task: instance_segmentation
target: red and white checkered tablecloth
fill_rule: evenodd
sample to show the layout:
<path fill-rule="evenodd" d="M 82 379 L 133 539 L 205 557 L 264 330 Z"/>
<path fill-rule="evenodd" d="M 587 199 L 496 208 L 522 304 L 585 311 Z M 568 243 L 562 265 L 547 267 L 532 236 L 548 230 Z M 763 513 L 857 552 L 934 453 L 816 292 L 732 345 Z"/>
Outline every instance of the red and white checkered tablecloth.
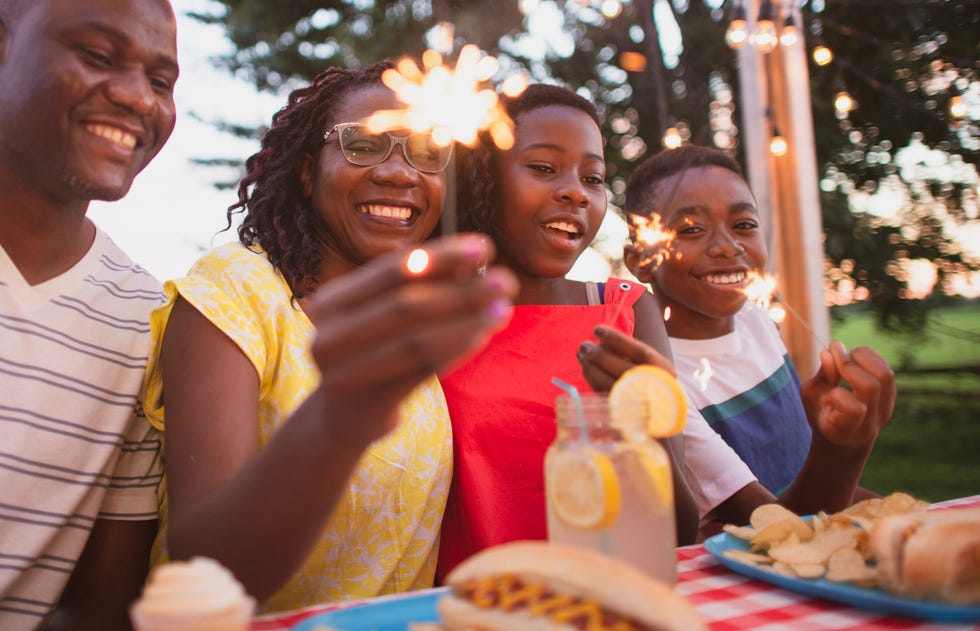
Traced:
<path fill-rule="evenodd" d="M 795 593 L 773 584 L 746 577 L 727 569 L 712 557 L 701 544 L 678 549 L 678 581 L 676 589 L 694 605 L 712 631 L 734 631 L 738 630 L 773 631 L 789 629 L 793 631 L 818 631 L 844 629 L 880 630 L 939 629 L 946 631 L 965 630 L 980 631 L 980 624 L 944 625 L 857 609 L 847 605 Z M 316 606 L 302 610 L 264 616 L 253 621 L 250 631 L 284 631 L 312 616 L 327 611 L 404 598 L 404 594 L 354 602 Z M 937 503 L 934 508 L 945 508 L 957 506 L 980 506 L 980 495 Z"/>

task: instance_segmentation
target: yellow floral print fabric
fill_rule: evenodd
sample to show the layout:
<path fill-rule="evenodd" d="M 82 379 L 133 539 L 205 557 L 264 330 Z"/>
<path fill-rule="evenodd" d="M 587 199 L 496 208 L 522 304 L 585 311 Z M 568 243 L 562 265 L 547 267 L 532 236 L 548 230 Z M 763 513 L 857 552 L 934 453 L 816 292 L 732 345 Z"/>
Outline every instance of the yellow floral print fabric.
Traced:
<path fill-rule="evenodd" d="M 389 435 L 371 445 L 353 471 L 348 488 L 303 567 L 288 584 L 263 605 L 262 611 L 283 611 L 319 603 L 369 597 L 433 586 L 440 527 L 452 473 L 451 427 L 442 390 L 434 375 L 405 399 L 400 410 L 401 422 Z M 173 303 L 179 294 L 233 340 L 255 367 L 261 383 L 258 404 L 261 445 L 265 442 L 318 384 L 319 374 L 308 350 L 315 330 L 303 311 L 291 303 L 289 288 L 264 255 L 232 243 L 213 249 L 198 261 L 185 278 L 165 283 L 168 303 L 152 314 L 151 325 L 154 343 L 147 375 L 147 418 L 160 430 L 165 432 L 165 412 L 161 396 L 163 383 L 159 368 L 159 347 Z M 165 559 L 166 497 L 161 491 L 161 529 L 155 547 L 155 563 Z"/>

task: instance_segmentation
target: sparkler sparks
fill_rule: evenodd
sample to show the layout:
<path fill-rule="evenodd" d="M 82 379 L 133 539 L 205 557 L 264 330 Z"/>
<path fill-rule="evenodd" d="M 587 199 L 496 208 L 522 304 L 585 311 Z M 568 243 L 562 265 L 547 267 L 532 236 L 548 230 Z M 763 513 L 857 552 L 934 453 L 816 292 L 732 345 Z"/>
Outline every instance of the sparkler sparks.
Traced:
<path fill-rule="evenodd" d="M 500 69 L 497 60 L 491 56 L 482 56 L 478 46 L 468 44 L 461 49 L 454 69 L 445 65 L 441 54 L 433 49 L 426 50 L 422 58 L 422 69 L 410 58 L 400 60 L 396 67 L 385 71 L 381 79 L 407 107 L 400 110 L 379 110 L 367 119 L 367 124 L 373 131 L 385 131 L 395 128 L 406 128 L 416 132 L 431 132 L 435 143 L 441 146 L 448 146 L 455 142 L 471 146 L 476 145 L 480 131 L 487 130 L 494 144 L 505 151 L 514 145 L 514 124 L 503 108 L 496 92 L 485 84 Z M 456 159 L 454 154 L 449 161 L 446 172 L 446 191 L 442 211 L 441 225 L 443 234 L 456 232 Z"/>
<path fill-rule="evenodd" d="M 488 130 L 494 143 L 503 150 L 513 146 L 513 123 L 504 110 L 494 89 L 482 86 L 500 69 L 497 60 L 491 56 L 482 56 L 478 47 L 470 44 L 461 49 L 454 69 L 445 65 L 441 54 L 431 49 L 422 54 L 423 69 L 408 57 L 399 61 L 396 68 L 386 70 L 381 79 L 408 108 L 401 110 L 382 110 L 374 113 L 366 123 L 376 131 L 402 127 L 418 132 L 431 131 L 437 143 L 445 147 L 455 141 L 470 146 L 475 145 L 480 131 Z"/>
<path fill-rule="evenodd" d="M 423 249 L 419 248 L 412 251 L 406 260 L 406 268 L 408 272 L 414 275 L 419 275 L 427 269 L 429 262 L 429 254 Z"/>
<path fill-rule="evenodd" d="M 771 300 L 776 288 L 776 282 L 774 277 L 753 272 L 749 272 L 747 275 L 749 282 L 747 286 L 742 290 L 748 299 L 768 310 Z"/>
<path fill-rule="evenodd" d="M 665 228 L 661 222 L 659 215 L 655 214 L 648 218 L 640 215 L 630 214 L 629 219 L 634 231 L 636 244 L 640 246 L 645 257 L 638 264 L 643 267 L 653 264 L 655 268 L 660 266 L 672 253 L 670 247 L 676 233 Z"/>
<path fill-rule="evenodd" d="M 778 323 L 784 318 L 787 311 L 792 314 L 823 348 L 827 348 L 828 344 L 821 339 L 811 327 L 807 324 L 806 320 L 781 298 L 776 304 L 772 305 L 773 300 L 776 295 L 776 281 L 775 277 L 754 272 L 749 272 L 748 276 L 749 282 L 743 291 L 747 298 L 760 306 L 767 311 L 771 319 Z"/>

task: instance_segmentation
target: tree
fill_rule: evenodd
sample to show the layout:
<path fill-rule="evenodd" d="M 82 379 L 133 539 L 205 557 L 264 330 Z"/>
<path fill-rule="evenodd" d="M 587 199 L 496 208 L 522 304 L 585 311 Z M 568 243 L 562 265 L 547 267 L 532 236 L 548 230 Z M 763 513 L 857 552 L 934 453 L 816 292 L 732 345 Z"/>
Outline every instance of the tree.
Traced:
<path fill-rule="evenodd" d="M 974 35 L 980 22 L 980 1 L 838 0 L 832 3 L 811 0 L 804 5 L 806 48 L 827 45 L 836 57 L 830 66 L 811 65 L 816 151 L 822 170 L 822 212 L 826 231 L 829 281 L 836 288 L 845 280 L 866 293 L 884 327 L 920 328 L 927 304 L 909 299 L 904 271 L 911 260 L 924 258 L 937 262 L 941 281 L 980 267 L 977 253 L 967 254 L 952 233 L 957 226 L 977 220 L 976 166 L 980 158 L 980 87 Z M 327 2 L 307 0 L 221 0 L 223 15 L 196 15 L 201 20 L 223 23 L 237 51 L 219 62 L 262 89 L 284 89 L 330 65 L 361 65 L 389 57 L 421 54 L 437 23 L 452 21 L 456 44 L 472 42 L 501 59 L 504 69 L 522 68 L 535 80 L 559 81 L 588 93 L 603 118 L 613 202 L 617 203 L 633 165 L 660 146 L 664 130 L 675 125 L 688 140 L 738 151 L 737 71 L 734 54 L 723 43 L 729 17 L 723 0 L 571 0 L 539 3 L 565 36 L 533 49 L 527 45 L 531 23 L 518 8 L 535 2 L 456 0 L 336 0 Z M 897 151 L 911 142 L 941 151 L 949 163 L 962 166 L 959 178 L 896 164 Z M 889 218 L 867 211 L 875 193 L 887 189 L 903 199 L 902 211 Z M 969 93 L 976 103 L 971 115 L 956 120 L 947 112 L 955 90 Z M 842 88 L 850 92 L 859 107 L 842 115 L 833 103 Z"/>

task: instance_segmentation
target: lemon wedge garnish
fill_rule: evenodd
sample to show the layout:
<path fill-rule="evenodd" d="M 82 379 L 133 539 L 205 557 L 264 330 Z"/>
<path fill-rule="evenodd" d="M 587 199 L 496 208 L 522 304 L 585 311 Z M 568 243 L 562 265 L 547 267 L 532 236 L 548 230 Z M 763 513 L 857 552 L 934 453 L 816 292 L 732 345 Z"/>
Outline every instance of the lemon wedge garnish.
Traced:
<path fill-rule="evenodd" d="M 620 430 L 628 440 L 643 440 L 647 435 L 656 438 L 663 438 L 679 433 L 684 427 L 686 420 L 686 401 L 683 391 L 675 378 L 667 371 L 651 365 L 638 365 L 624 372 L 613 385 L 609 394 L 609 412 L 611 425 Z"/>
<path fill-rule="evenodd" d="M 670 460 L 663 449 L 658 450 L 641 448 L 628 445 L 616 455 L 617 465 L 647 506 L 658 506 L 673 509 L 673 486 Z"/>
<path fill-rule="evenodd" d="M 619 515 L 621 508 L 621 491 L 615 469 L 609 457 L 591 447 L 585 446 L 550 453 L 546 461 L 547 471 L 545 489 L 548 500 L 558 518 L 573 527 L 588 529 L 600 529 L 612 525 Z"/>

